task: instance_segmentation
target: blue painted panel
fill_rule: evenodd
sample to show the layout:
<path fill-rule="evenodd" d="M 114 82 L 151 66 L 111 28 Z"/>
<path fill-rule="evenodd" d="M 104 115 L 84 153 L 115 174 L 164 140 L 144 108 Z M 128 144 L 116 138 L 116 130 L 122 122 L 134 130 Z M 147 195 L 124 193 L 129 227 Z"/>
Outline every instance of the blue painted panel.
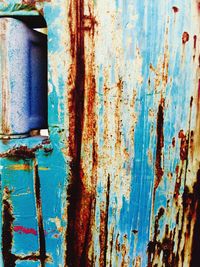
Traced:
<path fill-rule="evenodd" d="M 12 15 L 43 14 L 48 26 L 48 116 L 50 135 L 48 139 L 36 137 L 5 141 L 1 141 L 1 169 L 3 209 L 2 231 L 7 231 L 14 243 L 5 240 L 2 232 L 3 248 L 8 246 L 7 255 L 3 249 L 3 258 L 17 256 L 16 266 L 72 266 L 194 266 L 199 254 L 199 208 L 199 102 L 199 1 L 138 1 L 100 1 L 60 0 L 56 2 L 36 1 L 29 6 L 20 5 L 8 8 L 2 8 L 2 12 Z M 17 197 L 11 188 L 21 189 L 30 187 L 30 194 Z M 23 214 L 25 202 L 30 209 L 32 220 L 26 219 L 22 215 L 12 218 L 16 214 Z M 37 262 L 23 260 L 30 250 Z M 22 245 L 26 240 L 32 240 L 30 249 Z M 11 191 L 10 198 L 4 189 L 7 185 Z M 32 168 L 27 170 L 27 160 Z M 10 204 L 14 209 L 6 209 Z M 20 223 L 24 228 L 16 228 Z M 25 187 L 19 183 L 22 179 Z M 10 223 L 6 229 L 6 221 Z"/>

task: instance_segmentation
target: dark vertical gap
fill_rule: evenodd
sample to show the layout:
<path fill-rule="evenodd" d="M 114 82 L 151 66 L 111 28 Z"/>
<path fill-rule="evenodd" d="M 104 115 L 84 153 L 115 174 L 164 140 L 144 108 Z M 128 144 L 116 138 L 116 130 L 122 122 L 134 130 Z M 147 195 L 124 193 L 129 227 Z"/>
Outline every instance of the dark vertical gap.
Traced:
<path fill-rule="evenodd" d="M 45 236 L 43 223 L 42 210 L 41 200 L 40 189 L 40 180 L 38 170 L 38 165 L 36 159 L 34 159 L 34 184 L 36 203 L 36 208 L 38 224 L 39 234 L 39 247 L 40 257 L 41 267 L 45 267 L 45 262 L 47 257 L 46 255 L 46 251 Z"/>
<path fill-rule="evenodd" d="M 86 232 L 83 246 L 83 249 L 80 260 L 80 266 L 83 267 L 88 267 L 87 264 L 87 253 L 88 241 L 90 234 L 91 227 L 92 207 L 93 201 L 91 198 L 90 202 L 89 211 L 90 209 L 89 218 L 88 222 L 86 222 L 87 224 Z"/>
<path fill-rule="evenodd" d="M 80 222 L 77 220 L 81 220 L 78 215 L 80 211 L 80 204 L 83 187 L 82 180 L 81 157 L 82 136 L 84 112 L 84 102 L 85 80 L 85 63 L 84 58 L 85 54 L 84 47 L 84 29 L 83 25 L 84 5 L 84 1 L 80 0 L 74 1 L 72 0 L 71 3 L 69 15 L 69 19 L 70 23 L 69 27 L 71 32 L 71 49 L 73 64 L 76 66 L 74 76 L 74 87 L 72 91 L 71 96 L 72 107 L 70 111 L 70 120 L 71 126 L 69 139 L 70 149 L 70 153 L 72 157 L 72 160 L 70 164 L 71 177 L 70 178 L 70 183 L 68 187 L 67 194 L 68 197 L 67 202 L 69 203 L 67 211 L 68 215 L 68 224 L 67 228 L 66 239 L 67 249 L 65 259 L 65 266 L 71 266 L 73 267 L 80 266 L 80 257 L 79 252 L 77 248 L 79 244 L 79 232 L 78 230 Z"/>

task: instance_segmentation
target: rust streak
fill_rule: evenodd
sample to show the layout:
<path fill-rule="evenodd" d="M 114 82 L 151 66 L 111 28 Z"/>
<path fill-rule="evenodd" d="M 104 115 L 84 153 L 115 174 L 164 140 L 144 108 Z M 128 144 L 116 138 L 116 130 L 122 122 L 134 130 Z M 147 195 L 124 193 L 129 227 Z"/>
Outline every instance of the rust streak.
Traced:
<path fill-rule="evenodd" d="M 200 2 L 198 0 L 197 2 L 197 7 L 199 14 L 200 12 Z"/>
<path fill-rule="evenodd" d="M 121 248 L 122 250 L 122 258 L 121 267 L 127 267 L 128 265 L 126 258 L 127 252 L 127 248 L 125 244 L 122 244 Z"/>
<path fill-rule="evenodd" d="M 121 245 L 119 241 L 120 236 L 119 232 L 116 237 L 115 248 L 116 252 L 120 252 L 121 250 Z"/>
<path fill-rule="evenodd" d="M 200 208 L 200 170 L 198 170 L 197 173 L 197 179 L 193 186 L 192 190 L 191 190 L 186 186 L 185 186 L 183 195 L 182 196 L 182 205 L 183 211 L 182 216 L 179 212 L 179 220 L 181 223 L 181 227 L 179 229 L 173 229 L 177 231 L 178 231 L 178 242 L 176 257 L 176 262 L 184 262 L 184 254 L 186 253 L 190 256 L 191 262 L 190 266 L 196 266 L 196 260 L 199 255 L 199 251 L 200 245 L 199 240 L 197 240 L 196 235 L 199 231 L 196 227 L 199 227 L 199 220 L 198 216 Z M 181 249 L 181 243 L 183 239 L 184 241 L 184 245 Z M 191 242 L 192 244 L 192 249 L 190 244 Z M 191 232 L 191 229 L 193 229 L 193 232 Z M 193 238 L 192 243 L 191 241 Z M 190 252 L 189 254 L 187 253 Z"/>
<path fill-rule="evenodd" d="M 141 267 L 141 264 L 142 260 L 141 256 L 136 256 L 136 258 L 135 258 L 133 263 L 134 265 L 132 266 L 137 267 Z"/>
<path fill-rule="evenodd" d="M 183 166 L 181 166 L 180 173 L 179 172 L 179 167 L 177 164 L 176 169 L 176 179 L 174 191 L 174 197 L 175 201 L 177 201 L 179 196 L 179 193 L 181 185 L 181 181 L 183 170 Z"/>
<path fill-rule="evenodd" d="M 164 172 L 163 173 L 162 163 L 162 159 L 163 155 L 162 154 L 162 150 L 164 146 L 164 135 L 163 131 L 164 119 L 164 99 L 161 99 L 161 101 L 158 108 L 157 119 L 157 140 L 156 153 L 155 172 L 156 177 L 154 185 L 154 189 L 155 191 L 158 187 L 162 179 Z"/>
<path fill-rule="evenodd" d="M 0 154 L 0 158 L 6 158 L 15 160 L 24 159 L 22 160 L 29 159 L 34 159 L 35 157 L 35 152 L 43 147 L 41 146 L 43 145 L 38 145 L 33 148 L 29 148 L 26 146 L 22 146 L 24 145 L 17 147 L 15 147 L 5 152 Z"/>
<path fill-rule="evenodd" d="M 193 36 L 194 42 L 194 48 L 196 51 L 197 39 L 197 35 L 195 35 Z"/>
<path fill-rule="evenodd" d="M 153 240 L 149 242 L 147 250 L 148 254 L 148 267 L 152 267 L 153 266 L 153 262 L 156 256 L 156 251 L 158 248 L 160 252 L 159 246 L 160 247 L 161 245 L 159 241 L 158 242 L 159 230 L 159 221 L 163 215 L 164 215 L 165 211 L 163 207 L 162 206 L 159 210 L 158 214 L 156 216 L 154 224 L 154 233 Z"/>
<path fill-rule="evenodd" d="M 188 140 L 183 130 L 182 129 L 179 133 L 178 137 L 181 139 L 180 150 L 180 158 L 182 161 L 187 160 L 188 152 Z"/>
<path fill-rule="evenodd" d="M 83 174 L 81 166 L 81 155 L 82 137 L 84 110 L 85 77 L 84 46 L 83 18 L 84 8 L 84 2 L 80 0 L 70 2 L 69 19 L 69 24 L 71 43 L 71 52 L 72 62 L 70 82 L 74 88 L 71 93 L 69 101 L 69 107 L 70 111 L 69 120 L 69 127 L 70 131 L 69 136 L 69 153 L 72 158 L 70 165 L 71 172 L 70 183 L 68 187 L 68 193 L 67 191 L 69 205 L 67 210 L 68 216 L 68 224 L 66 238 L 67 249 L 65 259 L 65 266 L 79 266 L 83 251 L 84 241 L 80 240 L 80 226 L 85 227 L 83 224 L 83 218 L 80 218 L 80 209 L 81 195 L 83 192 L 82 178 Z M 85 215 L 88 215 L 87 211 Z"/>
<path fill-rule="evenodd" d="M 174 149 L 176 142 L 176 140 L 174 136 L 172 139 L 172 146 Z"/>
<path fill-rule="evenodd" d="M 101 211 L 100 218 L 100 238 L 99 236 L 100 244 L 100 251 L 99 266 L 107 266 L 107 255 L 108 237 L 108 225 L 109 211 L 110 193 L 110 176 L 109 174 L 107 180 L 106 197 L 105 210 L 102 209 Z"/>
<path fill-rule="evenodd" d="M 149 242 L 147 252 L 148 250 L 148 267 L 151 267 L 156 266 L 156 261 L 162 262 L 162 266 L 171 267 L 177 266 L 175 262 L 175 253 L 173 252 L 175 243 L 174 240 L 174 231 L 170 231 L 169 229 L 169 225 L 167 223 L 165 226 L 165 232 L 163 237 L 159 239 L 160 230 L 159 229 L 159 222 L 160 218 L 164 215 L 164 209 L 161 207 L 158 214 L 155 219 L 154 231 L 154 235 L 153 240 Z"/>
<path fill-rule="evenodd" d="M 196 177 L 196 181 L 191 189 L 187 186 L 184 187 L 184 191 L 182 195 L 182 203 L 177 210 L 176 219 L 176 226 L 170 230 L 168 224 L 165 225 L 165 232 L 163 237 L 159 237 L 160 232 L 159 227 L 159 221 L 164 214 L 162 207 L 155 219 L 154 230 L 154 235 L 152 241 L 149 242 L 147 252 L 148 250 L 148 267 L 156 266 L 156 262 L 161 262 L 164 266 L 168 267 L 181 266 L 186 264 L 193 267 L 197 266 L 200 250 L 200 242 L 198 237 L 200 233 L 200 169 L 198 169 Z M 175 240 L 177 241 L 176 250 L 175 250 Z M 185 260 L 185 255 L 188 257 Z"/>
<path fill-rule="evenodd" d="M 97 148 L 95 142 L 95 138 L 96 126 L 94 113 L 95 101 L 95 76 L 93 72 L 94 52 L 93 54 L 95 20 L 92 14 L 92 9 L 90 8 L 90 16 L 85 16 L 84 11 L 84 0 L 71 0 L 69 10 L 69 23 L 71 50 L 71 56 L 72 62 L 70 70 L 68 83 L 71 90 L 68 100 L 69 106 L 69 129 L 70 129 L 68 142 L 69 146 L 69 154 L 71 158 L 70 167 L 70 182 L 67 191 L 67 199 L 68 205 L 67 209 L 68 223 L 65 242 L 67 247 L 65 253 L 65 266 L 91 266 L 93 259 L 89 259 L 88 255 L 92 236 L 92 227 L 94 219 L 96 180 Z M 83 160 L 81 157 L 81 152 L 83 147 L 88 141 L 92 141 L 92 171 L 91 177 L 88 177 L 83 167 Z M 86 58 L 86 50 L 85 45 L 86 31 L 89 38 L 88 44 L 91 50 L 90 58 Z M 90 183 L 91 188 L 88 188 L 88 183 Z"/>

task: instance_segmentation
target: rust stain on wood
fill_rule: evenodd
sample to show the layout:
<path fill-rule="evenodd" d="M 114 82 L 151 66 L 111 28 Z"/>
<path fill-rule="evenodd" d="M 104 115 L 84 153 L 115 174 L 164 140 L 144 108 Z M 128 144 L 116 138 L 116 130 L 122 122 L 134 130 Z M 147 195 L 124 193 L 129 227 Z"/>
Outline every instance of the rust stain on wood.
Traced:
<path fill-rule="evenodd" d="M 158 108 L 157 117 L 157 137 L 156 154 L 155 171 L 156 179 L 155 177 L 154 187 L 155 191 L 157 189 L 162 179 L 164 173 L 163 168 L 163 164 L 162 160 L 163 158 L 163 154 L 162 150 L 164 146 L 164 129 L 163 131 L 164 123 L 164 99 L 161 99 L 161 101 Z"/>
<path fill-rule="evenodd" d="M 174 149 L 176 142 L 176 141 L 175 137 L 173 137 L 172 142 L 172 146 Z"/>
<path fill-rule="evenodd" d="M 156 255 L 156 249 L 160 249 L 157 247 L 161 245 L 158 243 L 159 227 L 159 221 L 164 214 L 165 211 L 163 207 L 161 207 L 155 219 L 154 226 L 154 233 L 153 240 L 149 242 L 147 251 L 148 253 L 148 267 L 154 266 L 152 264 Z"/>
<path fill-rule="evenodd" d="M 70 163 L 70 181 L 67 192 L 68 198 L 67 200 L 69 204 L 67 209 L 68 223 L 65 242 L 68 246 L 65 255 L 65 265 L 70 266 L 92 266 L 92 260 L 89 256 L 90 241 L 92 237 L 92 227 L 94 219 L 95 196 L 96 186 L 96 180 L 95 176 L 97 160 L 97 156 L 95 138 L 95 117 L 94 113 L 95 101 L 95 78 L 93 66 L 94 62 L 94 31 L 96 22 L 92 13 L 93 7 L 89 5 L 90 15 L 84 15 L 85 9 L 84 0 L 72 1 L 70 2 L 69 15 L 69 26 L 71 42 L 71 57 L 72 61 L 68 83 L 71 90 L 68 100 L 69 108 L 69 154 L 72 159 Z M 82 147 L 90 140 L 93 147 L 92 158 L 93 163 L 92 172 L 92 177 L 87 176 L 83 166 L 83 162 L 81 156 Z M 91 50 L 90 57 L 87 59 L 87 52 L 85 46 L 85 36 L 89 37 L 88 45 Z M 91 182 L 90 188 L 87 185 Z"/>
<path fill-rule="evenodd" d="M 175 14 L 176 13 L 180 10 L 179 9 L 177 6 L 173 6 L 172 8 Z"/>
<path fill-rule="evenodd" d="M 194 49 L 196 49 L 197 45 L 197 35 L 195 35 L 193 36 L 194 42 Z"/>
<path fill-rule="evenodd" d="M 107 256 L 108 238 L 109 231 L 108 228 L 109 209 L 110 195 L 110 175 L 108 175 L 107 182 L 106 195 L 106 199 L 105 208 L 103 208 L 101 209 L 100 218 L 100 234 L 99 238 L 100 242 L 100 253 L 99 262 L 99 266 L 106 266 L 107 264 L 107 260 L 106 262 Z"/>
<path fill-rule="evenodd" d="M 34 159 L 35 157 L 35 153 L 39 150 L 43 148 L 45 153 L 51 153 L 53 149 L 51 148 L 47 148 L 43 145 L 45 145 L 45 142 L 44 144 L 40 144 L 35 146 L 31 148 L 27 147 L 29 146 L 22 145 L 14 147 L 5 152 L 1 153 L 0 154 L 0 158 L 5 158 L 13 160 L 17 160 L 24 159 L 22 160 Z"/>
<path fill-rule="evenodd" d="M 180 165 L 177 165 L 175 170 L 176 174 L 176 180 L 174 190 L 174 198 L 177 202 L 179 195 L 179 191 L 180 191 L 182 176 L 183 172 L 183 168 L 182 164 L 180 169 L 179 166 Z"/>
<path fill-rule="evenodd" d="M 182 43 L 184 44 L 188 42 L 189 40 L 189 36 L 188 32 L 184 32 L 182 35 Z"/>
<path fill-rule="evenodd" d="M 33 148 L 28 148 L 27 146 L 23 146 L 15 147 L 5 152 L 0 154 L 0 157 L 3 158 L 13 159 L 17 160 L 22 159 L 31 159 L 35 158 L 35 152 L 43 146 L 39 145 Z"/>
<path fill-rule="evenodd" d="M 180 131 L 178 136 L 181 141 L 180 148 L 180 159 L 183 161 L 187 159 L 188 153 L 188 143 L 189 141 L 183 130 Z"/>
<path fill-rule="evenodd" d="M 174 187 L 174 195 L 172 200 L 167 203 L 167 209 L 164 213 L 162 206 L 154 219 L 153 218 L 154 223 L 153 236 L 148 246 L 148 266 L 151 267 L 161 262 L 166 266 L 172 267 L 173 266 L 179 266 L 180 263 L 184 264 L 187 262 L 191 266 L 195 266 L 195 262 L 198 256 L 200 244 L 196 237 L 197 228 L 197 224 L 199 228 L 198 216 L 200 203 L 200 188 L 199 184 L 200 178 L 200 172 L 198 169 L 196 176 L 196 182 L 190 188 L 187 184 L 187 176 L 189 167 L 189 148 L 190 150 L 191 159 L 193 159 L 194 135 L 194 131 L 190 131 L 193 100 L 191 96 L 190 103 L 188 130 L 186 134 L 183 130 L 179 131 L 178 137 L 180 140 L 180 162 L 176 167 L 175 171 L 176 175 L 176 181 Z M 165 231 L 162 236 L 160 232 L 160 220 L 163 216 L 163 222 L 170 216 L 172 216 L 173 211 L 173 216 L 176 215 L 176 226 L 172 230 L 168 224 L 162 223 L 162 228 L 164 227 Z M 182 194 L 180 188 L 184 188 Z M 163 147 L 160 144 L 159 147 Z M 175 240 L 176 242 L 176 248 L 175 245 Z M 197 120 L 198 122 L 198 115 Z"/>

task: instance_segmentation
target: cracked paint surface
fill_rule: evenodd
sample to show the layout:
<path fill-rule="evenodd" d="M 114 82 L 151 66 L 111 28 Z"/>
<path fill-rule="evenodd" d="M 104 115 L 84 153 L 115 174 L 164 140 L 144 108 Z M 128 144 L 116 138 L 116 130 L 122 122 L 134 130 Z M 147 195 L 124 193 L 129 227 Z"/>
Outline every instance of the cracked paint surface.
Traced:
<path fill-rule="evenodd" d="M 25 14 L 30 11 L 32 15 L 37 15 L 36 8 L 44 16 L 48 27 L 48 120 L 50 134 L 49 139 L 34 137 L 12 140 L 1 140 L 0 147 L 1 195 L 2 201 L 1 239 L 2 253 L 0 265 L 5 265 L 10 261 L 13 266 L 103 266 L 196 266 L 200 250 L 199 233 L 199 208 L 200 126 L 200 75 L 199 71 L 200 33 L 200 4 L 198 0 L 190 1 L 157 1 L 88 0 L 30 1 L 14 1 L 19 9 L 6 7 L 10 1 L 4 1 L 0 4 L 1 14 Z"/>

